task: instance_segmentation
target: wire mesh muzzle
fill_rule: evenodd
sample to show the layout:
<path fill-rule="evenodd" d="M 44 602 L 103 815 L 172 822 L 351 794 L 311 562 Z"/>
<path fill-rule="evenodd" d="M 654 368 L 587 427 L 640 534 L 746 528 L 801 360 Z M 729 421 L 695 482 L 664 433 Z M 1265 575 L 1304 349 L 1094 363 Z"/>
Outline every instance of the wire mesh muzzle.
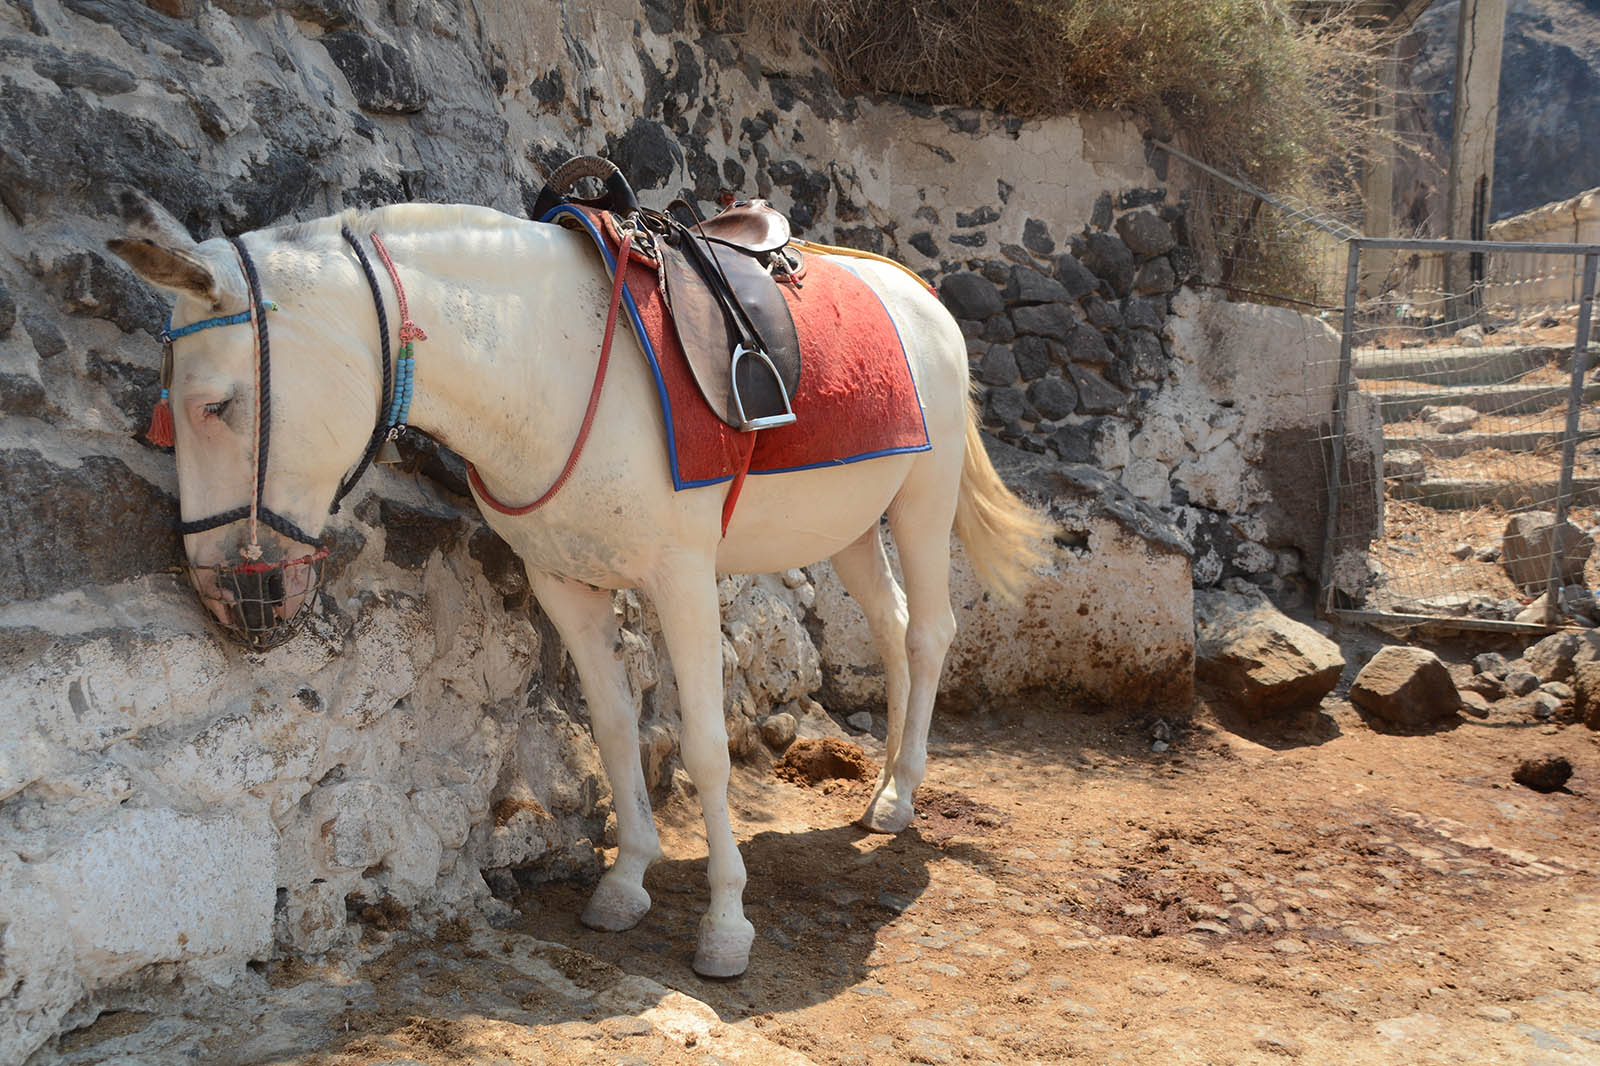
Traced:
<path fill-rule="evenodd" d="M 185 569 L 204 606 L 230 639 L 255 651 L 266 651 L 284 644 L 296 633 L 321 586 L 328 549 L 322 546 L 310 554 L 292 559 L 203 565 L 185 564 Z"/>

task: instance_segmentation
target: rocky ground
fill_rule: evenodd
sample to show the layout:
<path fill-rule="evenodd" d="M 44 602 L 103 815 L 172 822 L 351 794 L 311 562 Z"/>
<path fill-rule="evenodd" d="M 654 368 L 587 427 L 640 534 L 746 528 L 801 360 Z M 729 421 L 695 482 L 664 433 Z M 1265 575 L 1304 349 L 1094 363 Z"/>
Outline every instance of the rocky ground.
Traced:
<path fill-rule="evenodd" d="M 1248 727 L 1215 694 L 1189 723 L 1124 712 L 1069 714 L 1046 698 L 977 715 L 939 717 L 915 828 L 894 839 L 852 828 L 867 786 L 843 779 L 784 781 L 770 764 L 737 768 L 734 806 L 749 869 L 748 912 L 760 931 L 747 976 L 724 984 L 696 979 L 688 966 L 703 890 L 704 853 L 692 800 L 678 794 L 661 813 L 668 857 L 646 880 L 657 905 L 634 931 L 594 934 L 576 923 L 584 888 L 557 884 L 526 891 L 489 922 L 370 911 L 360 952 L 315 961 L 276 961 L 231 991 L 140 1003 L 66 1036 L 30 1065 L 191 1061 L 339 1066 L 561 1063 L 1385 1063 L 1595 1063 L 1600 1050 L 1600 733 L 1506 700 L 1417 736 L 1379 731 L 1340 696 L 1374 645 L 1346 644 L 1346 681 L 1319 709 Z M 1564 755 L 1576 769 L 1564 789 L 1542 795 L 1512 781 L 1522 758 Z M 1473 648 L 1442 649 L 1464 677 Z"/>

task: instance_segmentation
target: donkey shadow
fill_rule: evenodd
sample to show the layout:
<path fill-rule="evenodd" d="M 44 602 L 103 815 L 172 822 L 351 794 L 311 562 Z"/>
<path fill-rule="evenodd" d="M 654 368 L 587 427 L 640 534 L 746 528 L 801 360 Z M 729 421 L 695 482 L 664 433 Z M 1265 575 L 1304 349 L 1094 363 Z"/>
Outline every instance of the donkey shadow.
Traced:
<path fill-rule="evenodd" d="M 590 887 L 573 883 L 544 884 L 523 894 L 517 902 L 523 916 L 515 931 L 558 942 L 702 1000 L 729 1023 L 757 1014 L 797 1009 L 827 1001 L 862 981 L 878 964 L 868 960 L 880 943 L 880 930 L 896 920 L 919 921 L 910 911 L 929 886 L 931 866 L 943 857 L 978 866 L 993 860 L 980 846 L 932 839 L 914 826 L 891 839 L 850 825 L 796 832 L 764 831 L 740 843 L 748 874 L 744 908 L 758 931 L 747 973 L 730 981 L 707 980 L 695 975 L 689 965 L 704 899 L 706 859 L 662 861 L 644 879 L 654 905 L 637 927 L 623 933 L 599 933 L 584 928 L 575 920 Z"/>

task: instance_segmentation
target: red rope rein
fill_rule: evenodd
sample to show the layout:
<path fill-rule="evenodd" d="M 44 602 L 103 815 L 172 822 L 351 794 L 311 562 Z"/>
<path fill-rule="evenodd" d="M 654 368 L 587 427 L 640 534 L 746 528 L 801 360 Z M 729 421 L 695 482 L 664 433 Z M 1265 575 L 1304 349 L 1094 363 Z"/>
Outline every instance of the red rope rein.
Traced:
<path fill-rule="evenodd" d="M 631 233 L 624 233 L 616 257 L 615 277 L 599 360 L 585 415 L 572 450 L 559 476 L 545 493 L 530 503 L 520 506 L 510 506 L 497 499 L 485 486 L 472 463 L 467 463 L 468 476 L 473 490 L 480 500 L 497 512 L 511 516 L 526 515 L 547 503 L 568 481 L 581 455 L 594 422 L 608 365 L 619 310 L 621 306 L 626 272 L 629 262 Z"/>

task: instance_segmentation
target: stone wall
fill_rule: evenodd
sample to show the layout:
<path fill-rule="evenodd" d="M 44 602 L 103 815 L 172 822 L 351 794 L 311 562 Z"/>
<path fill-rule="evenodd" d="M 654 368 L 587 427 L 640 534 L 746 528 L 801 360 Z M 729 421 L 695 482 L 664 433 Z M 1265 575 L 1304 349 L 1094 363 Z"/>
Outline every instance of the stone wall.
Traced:
<path fill-rule="evenodd" d="M 1582 301 L 1583 260 L 1574 256 L 1521 255 L 1500 256 L 1499 269 L 1489 281 L 1484 298 L 1486 305 L 1507 304 L 1521 308 L 1571 309 Z M 1600 188 L 1593 188 L 1563 201 L 1548 204 L 1499 221 L 1488 228 L 1491 240 L 1600 245 Z"/>
<path fill-rule="evenodd" d="M 265 656 L 223 643 L 179 578 L 172 460 L 137 439 L 156 394 L 163 303 L 104 251 L 109 183 L 142 186 L 202 238 L 403 199 L 466 201 L 521 212 L 552 165 L 577 152 L 609 153 L 654 203 L 684 192 L 709 206 L 722 195 L 771 197 L 806 237 L 860 245 L 902 258 L 940 284 L 968 328 L 1002 467 L 1065 525 L 1048 578 L 1023 612 L 1006 613 L 957 573 L 964 636 L 952 655 L 946 691 L 964 703 L 1042 686 L 1091 702 L 1182 711 L 1191 694 L 1190 543 L 1202 581 L 1237 573 L 1291 585 L 1294 543 L 1279 544 L 1259 480 L 1270 438 L 1300 423 L 1235 401 L 1241 380 L 1280 373 L 1324 340 L 1304 319 L 1228 342 L 1260 313 L 1185 294 L 1182 199 L 1147 165 L 1137 126 L 1121 116 L 1077 116 L 1034 122 L 908 101 L 844 98 L 797 48 L 752 48 L 702 30 L 688 6 L 668 0 L 535 4 L 443 0 L 12 0 L 0 9 L 0 610 L 0 1061 L 14 1061 L 152 981 L 251 979 L 244 963 L 280 952 L 322 953 L 352 936 L 346 915 L 387 899 L 425 926 L 528 880 L 593 873 L 611 804 L 570 665 L 516 561 L 471 508 L 456 460 L 413 440 L 406 469 L 374 471 L 329 530 L 337 569 L 306 633 Z M 815 697 L 837 709 L 877 700 L 856 612 L 825 565 L 722 583 L 730 746 L 759 757 L 765 723 L 790 715 L 802 731 L 836 730 Z M 620 594 L 625 657 L 643 718 L 641 757 L 658 796 L 677 784 L 675 690 L 648 604 Z M 1298 346 L 1271 361 L 1256 348 L 1286 338 Z"/>

